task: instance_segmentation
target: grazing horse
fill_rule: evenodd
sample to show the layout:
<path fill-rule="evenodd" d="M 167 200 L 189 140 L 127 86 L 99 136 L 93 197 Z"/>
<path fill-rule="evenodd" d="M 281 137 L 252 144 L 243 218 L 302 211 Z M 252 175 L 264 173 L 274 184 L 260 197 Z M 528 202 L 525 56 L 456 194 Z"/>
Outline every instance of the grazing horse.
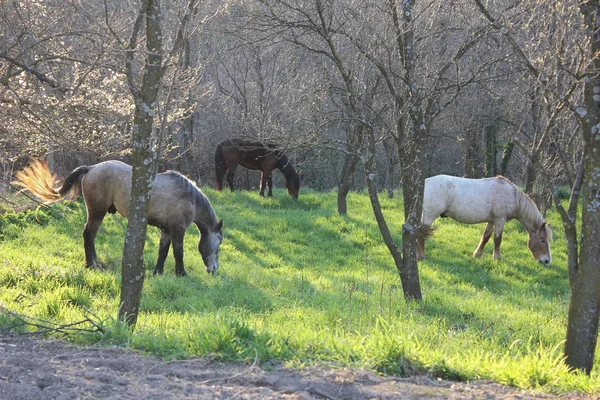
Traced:
<path fill-rule="evenodd" d="M 276 168 L 282 172 L 286 179 L 286 185 L 288 192 L 293 198 L 297 199 L 299 194 L 300 184 L 300 180 L 298 174 L 285 154 L 280 151 L 274 144 L 248 140 L 239 138 L 234 138 L 222 142 L 217 145 L 215 155 L 216 190 L 221 191 L 224 187 L 223 177 L 227 171 L 227 180 L 232 192 L 234 189 L 234 177 L 236 170 L 239 165 L 252 170 L 257 170 L 261 171 L 260 195 L 264 196 L 265 187 L 268 185 L 268 196 L 272 196 L 272 170 Z"/>
<path fill-rule="evenodd" d="M 202 256 L 207 272 L 212 273 L 216 271 L 219 265 L 218 258 L 219 247 L 222 241 L 222 231 L 223 221 L 218 221 L 214 210 L 209 201 L 196 185 L 179 173 L 172 171 L 156 174 L 150 194 L 148 213 L 148 223 L 159 228 L 161 232 L 157 264 L 154 269 L 154 274 L 162 274 L 171 243 L 175 260 L 175 273 L 179 276 L 186 275 L 183 263 L 183 240 L 186 229 L 192 222 L 196 224 L 200 232 L 198 248 Z M 58 201 L 70 191 L 75 183 L 81 179 L 81 186 L 87 211 L 87 220 L 83 233 L 84 245 L 87 267 L 101 268 L 95 249 L 95 238 L 99 227 L 106 214 L 118 212 L 124 217 L 128 216 L 132 182 L 132 167 L 120 161 L 107 161 L 88 166 L 80 166 L 68 175 L 61 187 L 56 187 L 56 176 L 50 172 L 47 164 L 34 160 L 29 166 L 16 174 L 17 179 L 16 183 L 46 202 Z"/>
<path fill-rule="evenodd" d="M 442 175 L 438 175 L 425 180 L 423 211 L 423 222 L 417 233 L 417 258 L 422 259 L 425 255 L 425 240 L 432 235 L 433 231 L 431 224 L 439 217 L 449 217 L 461 223 L 472 224 L 487 222 L 482 238 L 473 256 L 480 257 L 486 244 L 494 232 L 494 260 L 501 260 L 500 249 L 503 229 L 506 222 L 516 218 L 529 233 L 528 246 L 535 259 L 548 266 L 551 262 L 550 241 L 552 237 L 552 232 L 549 226 L 545 221 L 532 200 L 511 182 L 502 176 L 480 179 L 471 179 Z"/>

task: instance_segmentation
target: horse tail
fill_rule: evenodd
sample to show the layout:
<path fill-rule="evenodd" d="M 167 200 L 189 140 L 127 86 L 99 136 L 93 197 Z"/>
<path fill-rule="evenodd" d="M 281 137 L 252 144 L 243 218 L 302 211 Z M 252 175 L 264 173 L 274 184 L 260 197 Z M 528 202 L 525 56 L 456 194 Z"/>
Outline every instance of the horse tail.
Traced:
<path fill-rule="evenodd" d="M 416 233 L 417 240 L 423 243 L 428 239 L 432 237 L 437 227 L 434 227 L 431 225 L 422 224 L 417 228 Z"/>
<path fill-rule="evenodd" d="M 222 143 L 219 143 L 216 148 L 215 155 L 215 178 L 216 190 L 220 191 L 223 190 L 224 185 L 223 184 L 223 178 L 227 169 L 225 159 L 223 154 Z"/>
<path fill-rule="evenodd" d="M 67 194 L 78 180 L 80 176 L 88 172 L 90 167 L 85 166 L 79 167 L 72 172 L 65 180 L 61 187 L 57 187 L 57 183 L 58 179 L 56 174 L 52 174 L 47 163 L 33 159 L 30 164 L 21 171 L 16 173 L 16 180 L 11 183 L 23 187 L 22 191 L 29 191 L 34 195 L 46 203 L 52 203 L 58 201 Z"/>
<path fill-rule="evenodd" d="M 69 174 L 58 191 L 61 197 L 64 197 L 72 188 L 75 184 L 79 182 L 82 176 L 88 173 L 91 168 L 90 166 L 79 166 Z"/>

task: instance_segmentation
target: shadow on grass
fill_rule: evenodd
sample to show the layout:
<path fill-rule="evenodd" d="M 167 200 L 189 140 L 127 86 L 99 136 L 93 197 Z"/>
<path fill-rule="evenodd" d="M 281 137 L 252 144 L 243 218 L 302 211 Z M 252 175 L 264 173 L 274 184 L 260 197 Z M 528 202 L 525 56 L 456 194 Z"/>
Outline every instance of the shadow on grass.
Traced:
<path fill-rule="evenodd" d="M 426 246 L 427 255 L 425 260 L 420 263 L 420 270 L 424 267 L 434 270 L 438 270 L 451 277 L 453 282 L 468 284 L 479 290 L 486 290 L 499 295 L 503 295 L 520 291 L 531 294 L 532 292 L 546 300 L 552 300 L 565 295 L 569 293 L 568 280 L 565 267 L 555 260 L 550 266 L 543 265 L 532 258 L 527 245 L 527 239 L 521 226 L 517 222 L 506 225 L 503 243 L 501 250 L 503 259 L 498 261 L 492 259 L 493 243 L 488 243 L 481 258 L 474 258 L 470 252 L 456 251 L 454 246 L 445 246 L 444 240 L 436 240 L 436 236 L 428 240 Z M 452 221 L 460 229 L 479 229 L 483 232 L 484 225 L 469 226 L 456 223 Z M 469 247 L 474 251 L 477 246 L 478 240 Z M 519 253 L 509 253 L 513 248 Z"/>

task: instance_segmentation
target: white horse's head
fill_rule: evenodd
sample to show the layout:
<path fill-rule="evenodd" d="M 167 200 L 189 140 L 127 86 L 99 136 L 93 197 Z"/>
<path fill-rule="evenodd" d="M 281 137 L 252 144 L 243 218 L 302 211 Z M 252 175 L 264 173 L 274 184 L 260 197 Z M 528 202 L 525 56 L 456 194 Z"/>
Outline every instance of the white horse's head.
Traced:
<path fill-rule="evenodd" d="M 550 246 L 550 242 L 552 239 L 552 232 L 548 224 L 544 222 L 537 230 L 529 233 L 528 246 L 532 253 L 535 259 L 542 263 L 546 265 L 550 265 L 552 259 L 551 254 Z"/>

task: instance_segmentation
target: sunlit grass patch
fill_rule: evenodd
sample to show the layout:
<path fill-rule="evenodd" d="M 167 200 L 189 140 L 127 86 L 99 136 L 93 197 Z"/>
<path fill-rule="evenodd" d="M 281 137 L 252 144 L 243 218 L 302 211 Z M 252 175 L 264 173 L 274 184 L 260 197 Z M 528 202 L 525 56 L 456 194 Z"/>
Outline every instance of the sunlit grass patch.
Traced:
<path fill-rule="evenodd" d="M 206 356 L 224 360 L 283 364 L 296 367 L 326 363 L 340 366 L 366 368 L 384 374 L 406 376 L 416 373 L 456 380 L 489 379 L 524 388 L 560 393 L 576 390 L 597 394 L 600 390 L 600 379 L 595 371 L 590 378 L 567 373 L 561 356 L 566 329 L 566 312 L 569 300 L 565 244 L 557 214 L 548 214 L 554 226 L 553 265 L 544 266 L 534 261 L 526 245 L 527 235 L 517 222 L 508 223 L 503 237 L 501 262 L 493 261 L 491 242 L 479 260 L 472 257 L 485 225 L 466 226 L 447 219 L 438 219 L 436 235 L 426 243 L 427 257 L 419 265 L 423 303 L 405 303 L 398 272 L 380 236 L 366 193 L 349 193 L 347 217 L 336 214 L 336 192 L 318 193 L 304 188 L 296 201 L 283 189 L 275 190 L 273 198 L 261 198 L 257 193 L 204 190 L 224 224 L 224 239 L 220 254 L 220 267 L 216 275 L 207 274 L 197 248 L 199 232 L 195 226 L 189 228 L 184 241 L 184 261 L 188 277 L 175 277 L 171 251 L 162 276 L 152 276 L 159 239 L 158 229 L 149 227 L 144 258 L 147 273 L 138 324 L 133 334 L 115 319 L 119 305 L 121 256 L 127 220 L 113 214 L 106 217 L 97 237 L 97 253 L 106 270 L 85 269 L 82 232 L 86 210 L 80 202 L 59 205 L 39 223 L 31 214 L 10 216 L 0 227 L 0 304 L 15 312 L 65 325 L 92 316 L 101 329 L 96 332 L 73 335 L 73 340 L 87 343 L 118 344 L 153 353 L 167 359 Z M 381 195 L 382 208 L 394 239 L 400 244 L 403 220 L 401 195 L 391 199 Z M 0 313 L 0 329 L 11 321 Z"/>

